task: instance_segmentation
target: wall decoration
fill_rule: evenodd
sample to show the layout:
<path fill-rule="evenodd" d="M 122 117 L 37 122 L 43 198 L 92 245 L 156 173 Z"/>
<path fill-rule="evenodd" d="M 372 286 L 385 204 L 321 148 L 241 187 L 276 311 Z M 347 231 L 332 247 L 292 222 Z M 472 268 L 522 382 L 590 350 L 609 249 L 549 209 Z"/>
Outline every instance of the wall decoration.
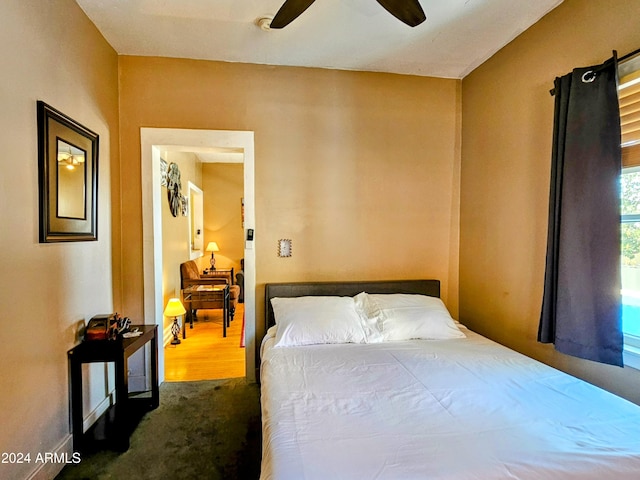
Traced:
<path fill-rule="evenodd" d="M 186 216 L 185 217 L 189 215 L 189 199 L 186 195 L 181 195 L 181 212 L 182 216 Z"/>
<path fill-rule="evenodd" d="M 281 257 L 291 257 L 292 255 L 292 240 L 290 239 L 280 239 L 278 243 L 278 256 Z"/>
<path fill-rule="evenodd" d="M 161 187 L 162 186 L 166 187 L 167 185 L 167 176 L 168 166 L 167 161 L 161 158 L 160 161 Z"/>
<path fill-rule="evenodd" d="M 241 201 L 241 215 L 242 227 L 244 230 L 245 224 L 245 208 L 244 199 L 242 196 Z"/>
<path fill-rule="evenodd" d="M 180 172 L 177 163 L 170 163 L 167 172 L 167 186 L 169 207 L 172 215 L 176 217 L 180 214 L 182 209 Z"/>
<path fill-rule="evenodd" d="M 78 241 L 97 241 L 97 220 L 98 158 L 99 136 L 95 133 L 44 102 L 37 101 L 37 110 L 39 181 L 39 243 Z"/>

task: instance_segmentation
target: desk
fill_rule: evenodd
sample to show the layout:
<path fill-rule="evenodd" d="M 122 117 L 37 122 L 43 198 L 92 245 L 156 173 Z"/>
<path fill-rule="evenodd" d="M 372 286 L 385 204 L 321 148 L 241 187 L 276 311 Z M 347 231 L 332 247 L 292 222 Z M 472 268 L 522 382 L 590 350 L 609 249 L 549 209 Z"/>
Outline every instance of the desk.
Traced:
<path fill-rule="evenodd" d="M 226 337 L 226 331 L 230 321 L 230 291 L 229 284 L 225 284 L 207 285 L 194 285 L 182 290 L 182 300 L 187 312 L 187 316 L 192 328 L 194 311 L 200 309 L 223 309 L 223 337 Z M 186 338 L 186 318 L 183 324 L 183 338 Z"/>
<path fill-rule="evenodd" d="M 74 451 L 81 451 L 90 444 L 91 440 L 104 441 L 116 450 L 125 451 L 129 448 L 129 435 L 136 424 L 135 417 L 141 413 L 157 408 L 159 404 L 157 325 L 131 325 L 131 329 L 138 328 L 142 335 L 130 338 L 119 338 L 115 340 L 97 340 L 85 341 L 68 351 L 71 388 L 71 408 L 73 443 Z M 115 362 L 116 399 L 115 404 L 91 427 L 85 433 L 83 427 L 83 400 L 82 363 Z M 128 358 L 148 343 L 150 344 L 151 391 L 129 394 L 128 387 Z M 100 436 L 102 433 L 106 438 L 91 438 Z"/>

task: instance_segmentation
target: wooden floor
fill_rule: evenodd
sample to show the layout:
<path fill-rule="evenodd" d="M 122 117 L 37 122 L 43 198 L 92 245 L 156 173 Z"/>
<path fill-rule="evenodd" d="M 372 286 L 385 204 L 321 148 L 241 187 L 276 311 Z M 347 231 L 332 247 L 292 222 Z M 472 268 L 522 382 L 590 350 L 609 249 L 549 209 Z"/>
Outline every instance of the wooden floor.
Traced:
<path fill-rule="evenodd" d="M 245 348 L 240 347 L 243 322 L 244 304 L 238 304 L 234 319 L 227 330 L 227 338 L 222 337 L 223 326 L 221 310 L 198 310 L 197 314 L 198 320 L 194 322 L 193 330 L 186 326 L 186 339 L 182 339 L 179 345 L 166 345 L 165 350 L 165 380 L 170 382 L 203 380 L 245 377 Z"/>

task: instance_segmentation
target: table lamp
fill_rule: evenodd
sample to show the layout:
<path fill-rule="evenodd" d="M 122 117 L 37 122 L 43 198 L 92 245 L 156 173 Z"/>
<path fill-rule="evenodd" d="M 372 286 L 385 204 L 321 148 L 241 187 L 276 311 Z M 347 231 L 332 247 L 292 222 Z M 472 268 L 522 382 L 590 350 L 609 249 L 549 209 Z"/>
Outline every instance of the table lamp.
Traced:
<path fill-rule="evenodd" d="M 210 260 L 211 270 L 215 270 L 215 261 L 214 252 L 220 251 L 219 250 L 219 248 L 216 242 L 209 242 L 206 249 L 207 252 L 211 251 L 211 258 Z"/>
<path fill-rule="evenodd" d="M 181 342 L 178 336 L 180 331 L 180 325 L 178 324 L 177 317 L 186 313 L 186 311 L 179 299 L 175 298 L 171 298 L 168 302 L 164 311 L 164 316 L 169 317 L 174 317 L 174 321 L 172 326 L 171 331 L 174 337 L 170 344 L 176 345 L 181 343 Z"/>

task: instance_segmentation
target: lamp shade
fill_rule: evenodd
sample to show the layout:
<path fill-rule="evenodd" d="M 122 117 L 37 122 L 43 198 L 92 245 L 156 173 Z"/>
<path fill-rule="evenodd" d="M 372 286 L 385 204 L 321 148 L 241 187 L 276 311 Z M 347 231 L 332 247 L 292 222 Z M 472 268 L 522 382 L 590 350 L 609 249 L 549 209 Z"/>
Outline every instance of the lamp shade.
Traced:
<path fill-rule="evenodd" d="M 209 242 L 206 249 L 207 252 L 215 252 L 219 251 L 219 248 L 216 242 Z"/>
<path fill-rule="evenodd" d="M 175 298 L 171 298 L 168 302 L 164 311 L 164 316 L 169 317 L 174 317 L 182 315 L 186 313 L 186 311 L 179 299 Z"/>

